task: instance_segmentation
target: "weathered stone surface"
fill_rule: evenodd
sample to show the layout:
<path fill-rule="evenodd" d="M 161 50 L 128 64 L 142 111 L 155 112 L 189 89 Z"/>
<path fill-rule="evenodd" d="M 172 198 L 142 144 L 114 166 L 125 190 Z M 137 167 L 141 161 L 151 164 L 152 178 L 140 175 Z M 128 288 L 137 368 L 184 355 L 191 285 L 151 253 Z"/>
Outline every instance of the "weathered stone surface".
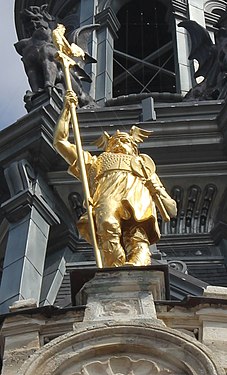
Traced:
<path fill-rule="evenodd" d="M 108 320 L 123 321 L 142 319 L 149 320 L 156 320 L 158 324 L 162 324 L 157 319 L 154 303 L 154 299 L 163 299 L 165 296 L 165 284 L 164 273 L 160 271 L 155 271 L 148 267 L 143 267 L 143 270 L 131 269 L 123 268 L 116 270 L 105 271 L 96 273 L 94 278 L 85 284 L 79 293 L 77 300 L 81 303 L 87 303 L 87 307 L 85 313 L 84 321 L 104 321 Z"/>
<path fill-rule="evenodd" d="M 15 310 L 7 316 L 1 329 L 1 334 L 4 339 L 4 353 L 2 374 L 7 375 L 14 375 L 26 360 L 32 356 L 36 351 L 46 343 L 59 336 L 65 333 L 73 330 L 73 325 L 77 321 L 81 321 L 82 319 L 83 311 L 78 310 L 66 311 L 63 315 L 58 308 L 45 308 L 38 309 L 27 305 L 29 301 L 24 301 L 26 306 L 17 310 Z M 18 301 L 18 305 L 20 305 L 22 301 Z M 39 312 L 41 310 L 43 314 Z"/>
<path fill-rule="evenodd" d="M 206 347 L 190 337 L 165 327 L 157 327 L 147 324 L 110 324 L 107 323 L 80 329 L 79 326 L 76 331 L 60 337 L 46 345 L 26 362 L 18 372 L 18 375 L 24 375 L 37 374 L 48 375 L 53 374 L 57 371 L 62 375 L 86 373 L 84 369 L 88 369 L 87 374 L 105 374 L 108 367 L 111 375 L 119 373 L 125 374 L 129 374 L 129 369 L 134 374 L 141 374 L 141 372 L 136 372 L 135 368 L 136 364 L 143 364 L 142 368 L 148 368 L 150 372 L 144 372 L 144 374 L 156 373 L 160 370 L 159 374 L 192 375 L 196 374 L 205 375 L 224 375 L 224 371 L 217 365 L 211 353 Z M 121 366 L 117 371 L 113 364 L 114 360 L 117 367 Z"/>
<path fill-rule="evenodd" d="M 12 306 L 9 307 L 10 312 L 17 311 L 21 309 L 25 309 L 38 307 L 37 306 L 37 301 L 35 299 L 31 298 L 30 299 L 24 300 L 15 301 Z"/>
<path fill-rule="evenodd" d="M 189 335 L 167 327 L 162 321 L 157 318 L 153 297 L 156 292 L 156 297 L 164 297 L 164 281 L 163 272 L 147 268 L 147 270 L 122 269 L 97 271 L 94 278 L 85 284 L 79 297 L 81 301 L 87 300 L 87 308 L 83 321 L 74 323 L 72 331 L 56 338 L 38 350 L 20 367 L 21 361 L 17 363 L 18 375 L 49 375 L 58 373 L 62 375 L 100 375 L 104 374 L 161 375 L 225 375 L 224 371 L 215 359 L 211 351 L 204 345 Z M 8 334 L 8 341 L 5 364 L 6 372 L 13 367 L 11 362 L 12 350 L 24 350 L 24 360 L 28 350 L 32 350 L 38 341 L 32 340 L 32 333 L 43 330 L 38 326 L 38 322 L 34 320 L 33 329 L 31 331 L 31 324 L 26 327 L 30 329 L 30 341 L 25 342 L 26 336 L 13 343 L 12 328 L 10 339 Z M 10 327 L 18 318 L 14 317 Z M 163 316 L 168 315 L 167 311 L 163 312 Z M 19 343 L 22 347 L 24 341 L 25 347 L 20 348 Z M 188 311 L 188 317 L 193 313 Z M 21 327 L 25 322 L 23 317 Z M 9 362 L 6 361 L 9 352 Z"/>
<path fill-rule="evenodd" d="M 204 294 L 202 295 L 209 297 L 218 298 L 227 299 L 227 288 L 225 287 L 223 287 L 210 285 L 204 290 Z"/>

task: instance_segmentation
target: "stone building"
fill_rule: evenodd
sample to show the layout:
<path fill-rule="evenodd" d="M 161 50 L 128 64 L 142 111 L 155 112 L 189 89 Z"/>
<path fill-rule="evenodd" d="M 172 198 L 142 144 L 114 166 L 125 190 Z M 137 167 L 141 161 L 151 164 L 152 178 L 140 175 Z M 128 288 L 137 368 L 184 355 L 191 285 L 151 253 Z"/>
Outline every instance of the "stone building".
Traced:
<path fill-rule="evenodd" d="M 227 372 L 226 350 L 227 332 L 227 274 L 226 270 L 227 236 L 227 214 L 226 103 L 225 98 L 184 101 L 184 96 L 196 83 L 193 73 L 197 68 L 195 62 L 188 59 L 191 42 L 186 30 L 178 25 L 184 20 L 194 20 L 207 29 L 214 43 L 217 23 L 226 12 L 226 0 L 158 0 L 154 1 L 120 0 L 48 0 L 48 11 L 56 20 L 71 28 L 93 24 L 100 24 L 99 28 L 92 32 L 89 41 L 89 52 L 98 62 L 87 67 L 93 82 L 85 84 L 84 89 L 95 99 L 97 106 L 85 106 L 77 110 L 84 149 L 98 153 L 93 143 L 105 130 L 111 133 L 118 129 L 127 131 L 135 124 L 154 133 L 141 146 L 141 151 L 151 156 L 156 163 L 159 175 L 178 204 L 178 216 L 167 224 L 159 218 L 162 237 L 159 243 L 152 247 L 153 263 L 148 268 L 97 269 L 92 248 L 79 237 L 75 224 L 83 211 L 83 191 L 80 183 L 67 174 L 67 165 L 53 148 L 53 131 L 62 106 L 62 95 L 56 87 L 49 92 L 41 91 L 32 96 L 27 95 L 27 114 L 1 132 L 0 141 L 1 178 L 0 241 L 1 277 L 0 294 L 2 371 L 3 375 L 24 374 L 130 374 L 221 375 Z M 20 16 L 21 11 L 32 6 L 40 7 L 45 3 L 41 0 L 16 0 L 15 5 L 15 22 L 19 40 L 31 37 L 24 21 Z"/>

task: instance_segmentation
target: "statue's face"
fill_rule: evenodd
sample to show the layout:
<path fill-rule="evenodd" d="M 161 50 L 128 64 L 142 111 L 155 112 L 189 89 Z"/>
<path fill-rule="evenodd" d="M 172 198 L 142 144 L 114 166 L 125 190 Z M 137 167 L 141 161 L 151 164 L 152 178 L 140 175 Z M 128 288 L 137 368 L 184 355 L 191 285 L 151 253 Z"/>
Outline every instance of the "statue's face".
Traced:
<path fill-rule="evenodd" d="M 136 154 L 135 145 L 134 147 L 130 139 L 126 137 L 122 137 L 120 136 L 111 140 L 111 142 L 108 146 L 106 151 L 108 152 L 128 154 L 131 155 Z"/>

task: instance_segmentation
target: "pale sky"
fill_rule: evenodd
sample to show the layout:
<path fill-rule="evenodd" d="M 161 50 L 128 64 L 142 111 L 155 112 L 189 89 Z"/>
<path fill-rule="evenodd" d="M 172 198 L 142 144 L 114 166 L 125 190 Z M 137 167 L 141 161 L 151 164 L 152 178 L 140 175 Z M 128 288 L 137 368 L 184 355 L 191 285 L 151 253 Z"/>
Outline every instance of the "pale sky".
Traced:
<path fill-rule="evenodd" d="M 1 66 L 0 75 L 0 130 L 14 123 L 18 119 L 27 113 L 24 107 L 24 103 L 23 99 L 25 92 L 29 89 L 29 85 L 27 79 L 21 60 L 21 56 L 15 51 L 14 44 L 17 40 L 17 38 L 14 23 L 14 4 L 15 0 L 0 0 L 0 68 Z"/>

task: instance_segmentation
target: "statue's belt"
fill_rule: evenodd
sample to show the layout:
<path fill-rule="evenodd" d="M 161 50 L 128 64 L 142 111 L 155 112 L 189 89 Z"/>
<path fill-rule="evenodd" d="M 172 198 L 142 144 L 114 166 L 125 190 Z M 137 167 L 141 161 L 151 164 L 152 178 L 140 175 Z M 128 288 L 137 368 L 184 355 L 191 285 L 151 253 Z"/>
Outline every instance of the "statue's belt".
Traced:
<path fill-rule="evenodd" d="M 143 168 L 146 168 L 147 176 L 151 177 L 155 170 L 155 165 L 151 158 L 146 155 L 135 156 L 122 154 L 104 152 L 104 153 L 99 156 L 96 163 L 96 178 L 98 179 L 102 177 L 106 173 L 110 171 L 127 171 L 133 173 L 133 174 L 141 177 L 145 177 Z"/>

